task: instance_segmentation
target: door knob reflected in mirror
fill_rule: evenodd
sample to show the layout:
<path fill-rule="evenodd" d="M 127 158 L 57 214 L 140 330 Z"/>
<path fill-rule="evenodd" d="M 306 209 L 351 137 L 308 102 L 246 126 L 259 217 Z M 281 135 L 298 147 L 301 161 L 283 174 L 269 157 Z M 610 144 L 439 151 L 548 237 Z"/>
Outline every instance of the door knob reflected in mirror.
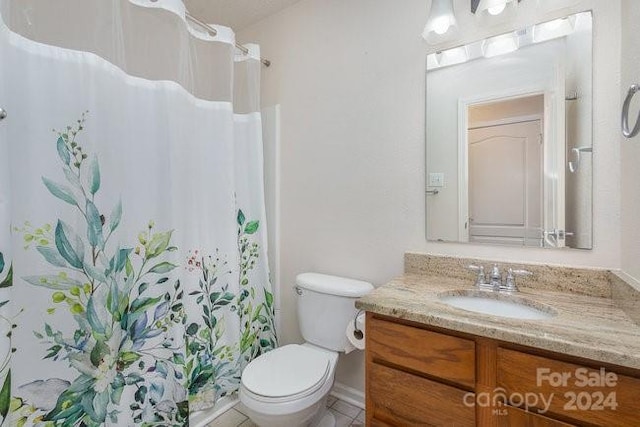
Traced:
<path fill-rule="evenodd" d="M 581 153 L 592 153 L 593 151 L 591 147 L 579 147 L 571 149 L 571 153 L 575 156 L 573 161 L 569 161 L 568 166 L 571 173 L 576 173 L 580 167 L 581 159 Z"/>
<path fill-rule="evenodd" d="M 550 247 L 560 247 L 559 242 L 561 240 L 565 240 L 567 237 L 571 237 L 575 235 L 575 233 L 562 230 L 555 229 L 548 231 L 544 231 L 543 235 L 546 242 Z"/>

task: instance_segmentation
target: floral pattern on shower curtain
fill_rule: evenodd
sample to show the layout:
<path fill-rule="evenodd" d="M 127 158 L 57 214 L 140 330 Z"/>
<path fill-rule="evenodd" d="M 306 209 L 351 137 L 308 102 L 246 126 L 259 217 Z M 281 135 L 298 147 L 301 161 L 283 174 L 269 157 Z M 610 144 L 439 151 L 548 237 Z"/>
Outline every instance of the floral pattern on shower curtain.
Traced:
<path fill-rule="evenodd" d="M 268 278 L 259 112 L 234 113 L 233 103 L 199 99 L 176 83 L 131 76 L 96 55 L 33 42 L 0 25 L 0 100 L 10 115 L 0 126 L 0 355 L 0 425 L 5 426 L 177 426 L 188 425 L 190 412 L 211 407 L 219 398 L 238 390 L 242 370 L 251 359 L 276 347 L 273 298 Z M 259 73 L 259 62 L 251 65 Z"/>

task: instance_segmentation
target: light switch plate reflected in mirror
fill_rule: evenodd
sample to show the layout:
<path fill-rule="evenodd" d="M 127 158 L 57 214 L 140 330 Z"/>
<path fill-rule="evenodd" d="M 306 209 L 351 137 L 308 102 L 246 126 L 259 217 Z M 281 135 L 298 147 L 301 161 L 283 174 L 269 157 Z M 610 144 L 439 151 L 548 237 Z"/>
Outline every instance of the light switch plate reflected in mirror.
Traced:
<path fill-rule="evenodd" d="M 428 186 L 433 187 L 443 187 L 444 185 L 444 174 L 442 173 L 429 173 L 429 181 Z"/>

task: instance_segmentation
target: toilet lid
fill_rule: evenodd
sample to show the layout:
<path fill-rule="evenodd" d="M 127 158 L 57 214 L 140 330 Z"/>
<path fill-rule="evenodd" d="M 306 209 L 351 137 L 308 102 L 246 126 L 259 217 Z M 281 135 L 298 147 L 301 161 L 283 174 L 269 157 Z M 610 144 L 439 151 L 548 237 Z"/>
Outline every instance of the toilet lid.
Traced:
<path fill-rule="evenodd" d="M 319 350 L 299 345 L 287 345 L 262 355 L 248 364 L 242 374 L 242 383 L 248 390 L 257 395 L 272 398 L 279 398 L 296 395 L 311 393 L 323 384 L 330 370 L 330 363 L 328 355 Z"/>

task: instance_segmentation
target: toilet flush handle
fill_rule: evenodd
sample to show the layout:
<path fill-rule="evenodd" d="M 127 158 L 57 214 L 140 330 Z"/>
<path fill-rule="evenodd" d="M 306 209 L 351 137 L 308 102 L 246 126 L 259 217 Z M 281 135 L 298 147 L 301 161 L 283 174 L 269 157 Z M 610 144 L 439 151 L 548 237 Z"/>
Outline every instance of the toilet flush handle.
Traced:
<path fill-rule="evenodd" d="M 302 289 L 298 286 L 294 286 L 294 288 L 297 294 L 301 296 L 303 293 Z"/>

